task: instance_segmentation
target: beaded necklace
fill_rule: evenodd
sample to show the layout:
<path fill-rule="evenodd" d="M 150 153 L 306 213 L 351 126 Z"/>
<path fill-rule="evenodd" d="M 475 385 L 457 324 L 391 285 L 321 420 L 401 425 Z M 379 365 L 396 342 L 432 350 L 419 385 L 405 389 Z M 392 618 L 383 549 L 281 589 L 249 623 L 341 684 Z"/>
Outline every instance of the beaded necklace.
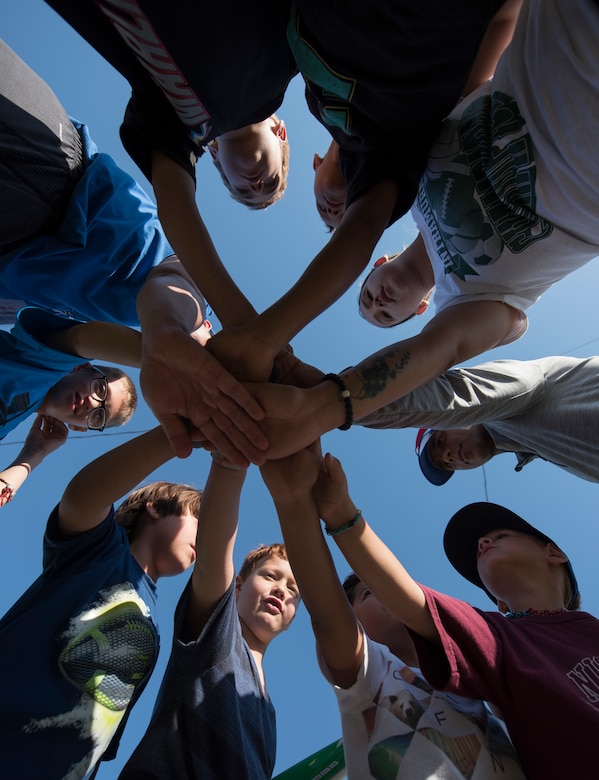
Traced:
<path fill-rule="evenodd" d="M 515 612 L 507 612 L 504 616 L 510 619 L 515 619 L 525 617 L 530 615 L 535 616 L 548 616 L 560 613 L 568 612 L 567 608 L 561 608 L 554 610 L 537 610 L 531 608 Z"/>

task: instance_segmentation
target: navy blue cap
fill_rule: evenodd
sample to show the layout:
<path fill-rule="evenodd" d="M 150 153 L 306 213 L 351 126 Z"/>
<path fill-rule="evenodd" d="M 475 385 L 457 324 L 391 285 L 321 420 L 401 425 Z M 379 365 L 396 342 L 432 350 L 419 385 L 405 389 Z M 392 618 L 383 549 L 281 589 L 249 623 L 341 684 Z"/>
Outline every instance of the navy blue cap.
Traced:
<path fill-rule="evenodd" d="M 440 486 L 446 483 L 453 475 L 455 471 L 436 468 L 431 461 L 428 455 L 427 449 L 431 436 L 435 433 L 435 429 L 426 429 L 422 428 L 418 432 L 416 440 L 415 450 L 418 458 L 421 471 L 428 481 L 434 485 Z"/>

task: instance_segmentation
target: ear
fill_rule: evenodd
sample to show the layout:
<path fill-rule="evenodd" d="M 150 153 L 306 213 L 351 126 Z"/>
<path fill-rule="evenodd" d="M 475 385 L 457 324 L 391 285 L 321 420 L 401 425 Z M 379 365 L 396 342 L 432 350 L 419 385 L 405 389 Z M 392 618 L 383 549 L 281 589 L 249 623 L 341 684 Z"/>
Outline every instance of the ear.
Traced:
<path fill-rule="evenodd" d="M 210 154 L 213 161 L 216 161 L 218 158 L 218 139 L 216 139 L 210 143 L 206 147 Z"/>
<path fill-rule="evenodd" d="M 420 315 L 427 311 L 427 310 L 429 306 L 429 300 L 427 299 L 423 299 L 417 308 L 415 312 L 416 315 Z"/>
<path fill-rule="evenodd" d="M 72 431 L 85 432 L 88 430 L 87 427 L 83 426 L 79 426 L 70 424 L 68 424 L 68 428 Z"/>
<path fill-rule="evenodd" d="M 557 546 L 552 543 L 547 543 L 546 550 L 547 558 L 550 564 L 559 566 L 568 562 L 568 558 L 566 554 L 561 551 Z"/>
<path fill-rule="evenodd" d="M 509 610 L 509 609 L 508 605 L 503 601 L 499 600 L 497 602 L 497 606 L 500 612 L 505 615 Z"/>
<path fill-rule="evenodd" d="M 315 152 L 313 160 L 313 170 L 316 172 L 322 164 L 323 162 L 323 158 Z"/>
<path fill-rule="evenodd" d="M 76 366 L 72 369 L 70 373 L 76 372 L 77 371 L 84 370 L 92 368 L 92 364 L 89 362 L 87 362 Z"/>
<path fill-rule="evenodd" d="M 286 142 L 287 140 L 287 134 L 285 124 L 283 120 L 279 119 L 280 120 L 275 121 L 272 128 L 273 132 L 281 141 Z"/>
<path fill-rule="evenodd" d="M 241 578 L 237 574 L 235 584 L 236 598 L 238 598 L 240 594 L 241 588 L 243 584 Z"/>
<path fill-rule="evenodd" d="M 149 516 L 154 520 L 158 520 L 161 516 L 155 507 L 152 502 L 146 502 L 145 509 Z"/>

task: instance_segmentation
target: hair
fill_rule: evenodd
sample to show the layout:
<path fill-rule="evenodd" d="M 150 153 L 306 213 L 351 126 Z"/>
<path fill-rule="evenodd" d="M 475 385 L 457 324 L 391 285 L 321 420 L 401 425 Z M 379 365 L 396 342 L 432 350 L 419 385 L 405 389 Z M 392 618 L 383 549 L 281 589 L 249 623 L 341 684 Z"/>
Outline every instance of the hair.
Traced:
<path fill-rule="evenodd" d="M 362 581 L 356 574 L 352 572 L 345 578 L 342 584 L 344 590 L 350 604 L 353 605 L 355 597 L 355 592 L 357 587 Z"/>
<path fill-rule="evenodd" d="M 247 201 L 235 191 L 225 174 L 219 161 L 217 158 L 213 158 L 213 162 L 218 171 L 225 186 L 234 200 L 246 206 L 251 210 L 262 210 L 272 205 L 284 195 L 286 188 L 289 168 L 290 146 L 288 140 L 279 138 L 282 164 L 280 185 L 277 191 L 266 201 L 259 203 Z M 280 122 L 276 114 L 272 114 L 270 118 L 274 119 L 276 122 Z"/>
<path fill-rule="evenodd" d="M 202 492 L 189 485 L 162 481 L 158 481 L 132 491 L 124 500 L 115 512 L 115 522 L 125 530 L 131 543 L 141 531 L 143 525 L 142 521 L 146 516 L 146 505 L 150 503 L 162 518 L 170 514 L 180 515 L 187 511 L 199 518 L 199 512 Z"/>
<path fill-rule="evenodd" d="M 114 381 L 122 380 L 125 396 L 119 409 L 113 412 L 109 419 L 106 427 L 114 427 L 123 425 L 130 420 L 136 408 L 138 399 L 138 395 L 134 384 L 130 377 L 120 369 L 113 366 L 107 366 L 94 364 L 94 367 L 103 373 L 110 383 Z"/>
<path fill-rule="evenodd" d="M 574 596 L 572 584 L 568 570 L 565 564 L 561 564 L 561 568 L 563 581 L 563 594 L 564 606 L 570 611 L 579 611 L 581 604 L 581 597 L 579 592 Z M 545 547 L 549 542 L 541 537 L 534 534 L 527 534 L 537 540 L 537 541 L 541 547 Z M 553 542 L 551 543 L 563 553 L 563 551 Z M 570 606 L 570 601 L 573 604 Z"/>
<path fill-rule="evenodd" d="M 319 210 L 319 215 L 321 218 L 327 230 L 327 233 L 331 234 L 335 231 L 335 227 L 329 224 L 328 224 L 323 215 L 322 215 Z"/>
<path fill-rule="evenodd" d="M 283 560 L 288 561 L 285 545 L 281 543 L 276 543 L 269 545 L 261 545 L 247 554 L 244 559 L 238 575 L 241 582 L 245 582 L 251 574 L 258 566 L 261 560 L 268 558 L 277 557 Z"/>
<path fill-rule="evenodd" d="M 571 611 L 576 611 L 580 610 L 581 604 L 581 596 L 579 592 L 574 596 L 570 577 L 565 566 L 563 566 L 564 578 L 564 605 Z"/>

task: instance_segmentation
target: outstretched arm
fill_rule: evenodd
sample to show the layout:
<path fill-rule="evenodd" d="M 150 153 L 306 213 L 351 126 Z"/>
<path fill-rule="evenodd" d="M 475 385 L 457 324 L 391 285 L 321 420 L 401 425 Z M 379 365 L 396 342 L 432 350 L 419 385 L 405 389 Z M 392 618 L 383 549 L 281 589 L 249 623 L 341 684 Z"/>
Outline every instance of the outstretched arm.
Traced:
<path fill-rule="evenodd" d="M 372 428 L 460 428 L 501 419 L 523 413 L 528 408 L 544 393 L 546 380 L 542 366 L 535 361 L 496 360 L 469 367 L 456 368 L 445 372 L 438 377 L 408 393 L 401 398 L 363 417 L 358 421 L 359 425 Z"/>
<path fill-rule="evenodd" d="M 199 519 L 196 549 L 197 556 L 192 574 L 191 593 L 185 624 L 185 636 L 188 642 L 197 637 L 218 603 L 229 587 L 235 574 L 233 559 L 234 544 L 237 533 L 240 497 L 246 473 L 246 469 L 234 469 L 220 465 L 214 458 L 202 496 Z"/>
<path fill-rule="evenodd" d="M 190 336 L 200 325 L 204 317 L 205 301 L 179 262 L 165 261 L 153 270 L 136 299 L 142 334 L 142 367 L 140 381 L 144 397 L 163 427 L 177 456 L 186 457 L 191 453 L 191 432 L 194 428 L 198 438 L 208 440 L 234 464 L 246 467 L 250 461 L 259 462 L 268 442 L 255 421 L 263 418 L 260 406 L 236 379 L 202 346 Z"/>
<path fill-rule="evenodd" d="M 423 591 L 411 577 L 396 557 L 361 517 L 357 522 L 333 537 L 343 555 L 354 572 L 387 609 L 416 633 L 436 644 L 440 644 L 440 639 L 429 611 Z M 333 531 L 342 527 L 356 517 L 357 509 L 349 497 L 346 478 L 339 461 L 328 453 L 324 459 L 314 493 L 319 512 L 328 529 Z"/>
<path fill-rule="evenodd" d="M 66 442 L 68 435 L 68 427 L 60 421 L 43 415 L 37 415 L 20 452 L 11 464 L 5 469 L 0 472 L 0 506 L 3 506 L 11 500 L 33 470 L 50 454 L 58 449 Z"/>
<path fill-rule="evenodd" d="M 334 233 L 328 243 L 314 259 L 298 281 L 285 295 L 264 312 L 247 323 L 240 329 L 225 329 L 212 340 L 209 348 L 237 377 L 255 381 L 268 379 L 275 355 L 304 327 L 335 302 L 348 288 L 364 269 L 391 216 L 396 200 L 396 184 L 391 179 L 375 185 L 349 206 L 338 229 Z"/>
<path fill-rule="evenodd" d="M 511 40 L 522 2 L 522 0 L 507 0 L 491 21 L 481 44 L 467 83 L 462 94 L 466 96 L 475 89 L 493 76 L 499 58 Z"/>
<path fill-rule="evenodd" d="M 74 536 L 89 530 L 100 524 L 107 516 L 113 503 L 126 494 L 156 469 L 174 456 L 163 429 L 158 427 L 150 431 L 130 440 L 97 458 L 76 474 L 67 486 L 59 505 L 58 513 L 61 532 L 66 536 Z"/>
<path fill-rule="evenodd" d="M 278 461 L 270 461 L 262 466 L 261 473 L 273 499 L 279 519 L 288 556 L 304 602 L 311 618 L 313 630 L 322 657 L 331 673 L 332 682 L 347 689 L 354 683 L 363 659 L 363 638 L 353 611 L 338 578 L 333 560 L 321 530 L 319 514 L 312 493 L 312 488 L 319 472 L 321 457 L 318 443 L 292 456 Z"/>
<path fill-rule="evenodd" d="M 140 367 L 141 363 L 141 335 L 138 331 L 123 325 L 104 322 L 90 321 L 74 325 L 65 329 L 38 335 L 38 339 L 49 347 L 67 353 L 78 355 L 86 359 L 102 360 L 127 366 Z"/>
<path fill-rule="evenodd" d="M 176 161 L 154 148 L 152 155 L 152 181 L 160 220 L 170 242 L 190 277 L 207 299 L 224 327 L 230 324 L 241 324 L 255 316 L 256 311 L 234 282 L 222 262 L 199 213 L 195 197 L 195 181 Z"/>
<path fill-rule="evenodd" d="M 461 304 L 451 307 L 436 315 L 420 334 L 383 349 L 343 373 L 342 377 L 350 393 L 354 420 L 358 420 L 438 376 L 451 367 L 501 343 L 512 330 L 520 315 L 518 311 L 503 303 L 492 301 L 484 301 Z M 269 439 L 268 458 L 279 458 L 298 450 L 328 431 L 343 424 L 346 418 L 346 408 L 336 384 L 330 380 L 306 390 L 296 388 L 259 384 L 247 385 L 266 413 L 262 426 Z"/>

